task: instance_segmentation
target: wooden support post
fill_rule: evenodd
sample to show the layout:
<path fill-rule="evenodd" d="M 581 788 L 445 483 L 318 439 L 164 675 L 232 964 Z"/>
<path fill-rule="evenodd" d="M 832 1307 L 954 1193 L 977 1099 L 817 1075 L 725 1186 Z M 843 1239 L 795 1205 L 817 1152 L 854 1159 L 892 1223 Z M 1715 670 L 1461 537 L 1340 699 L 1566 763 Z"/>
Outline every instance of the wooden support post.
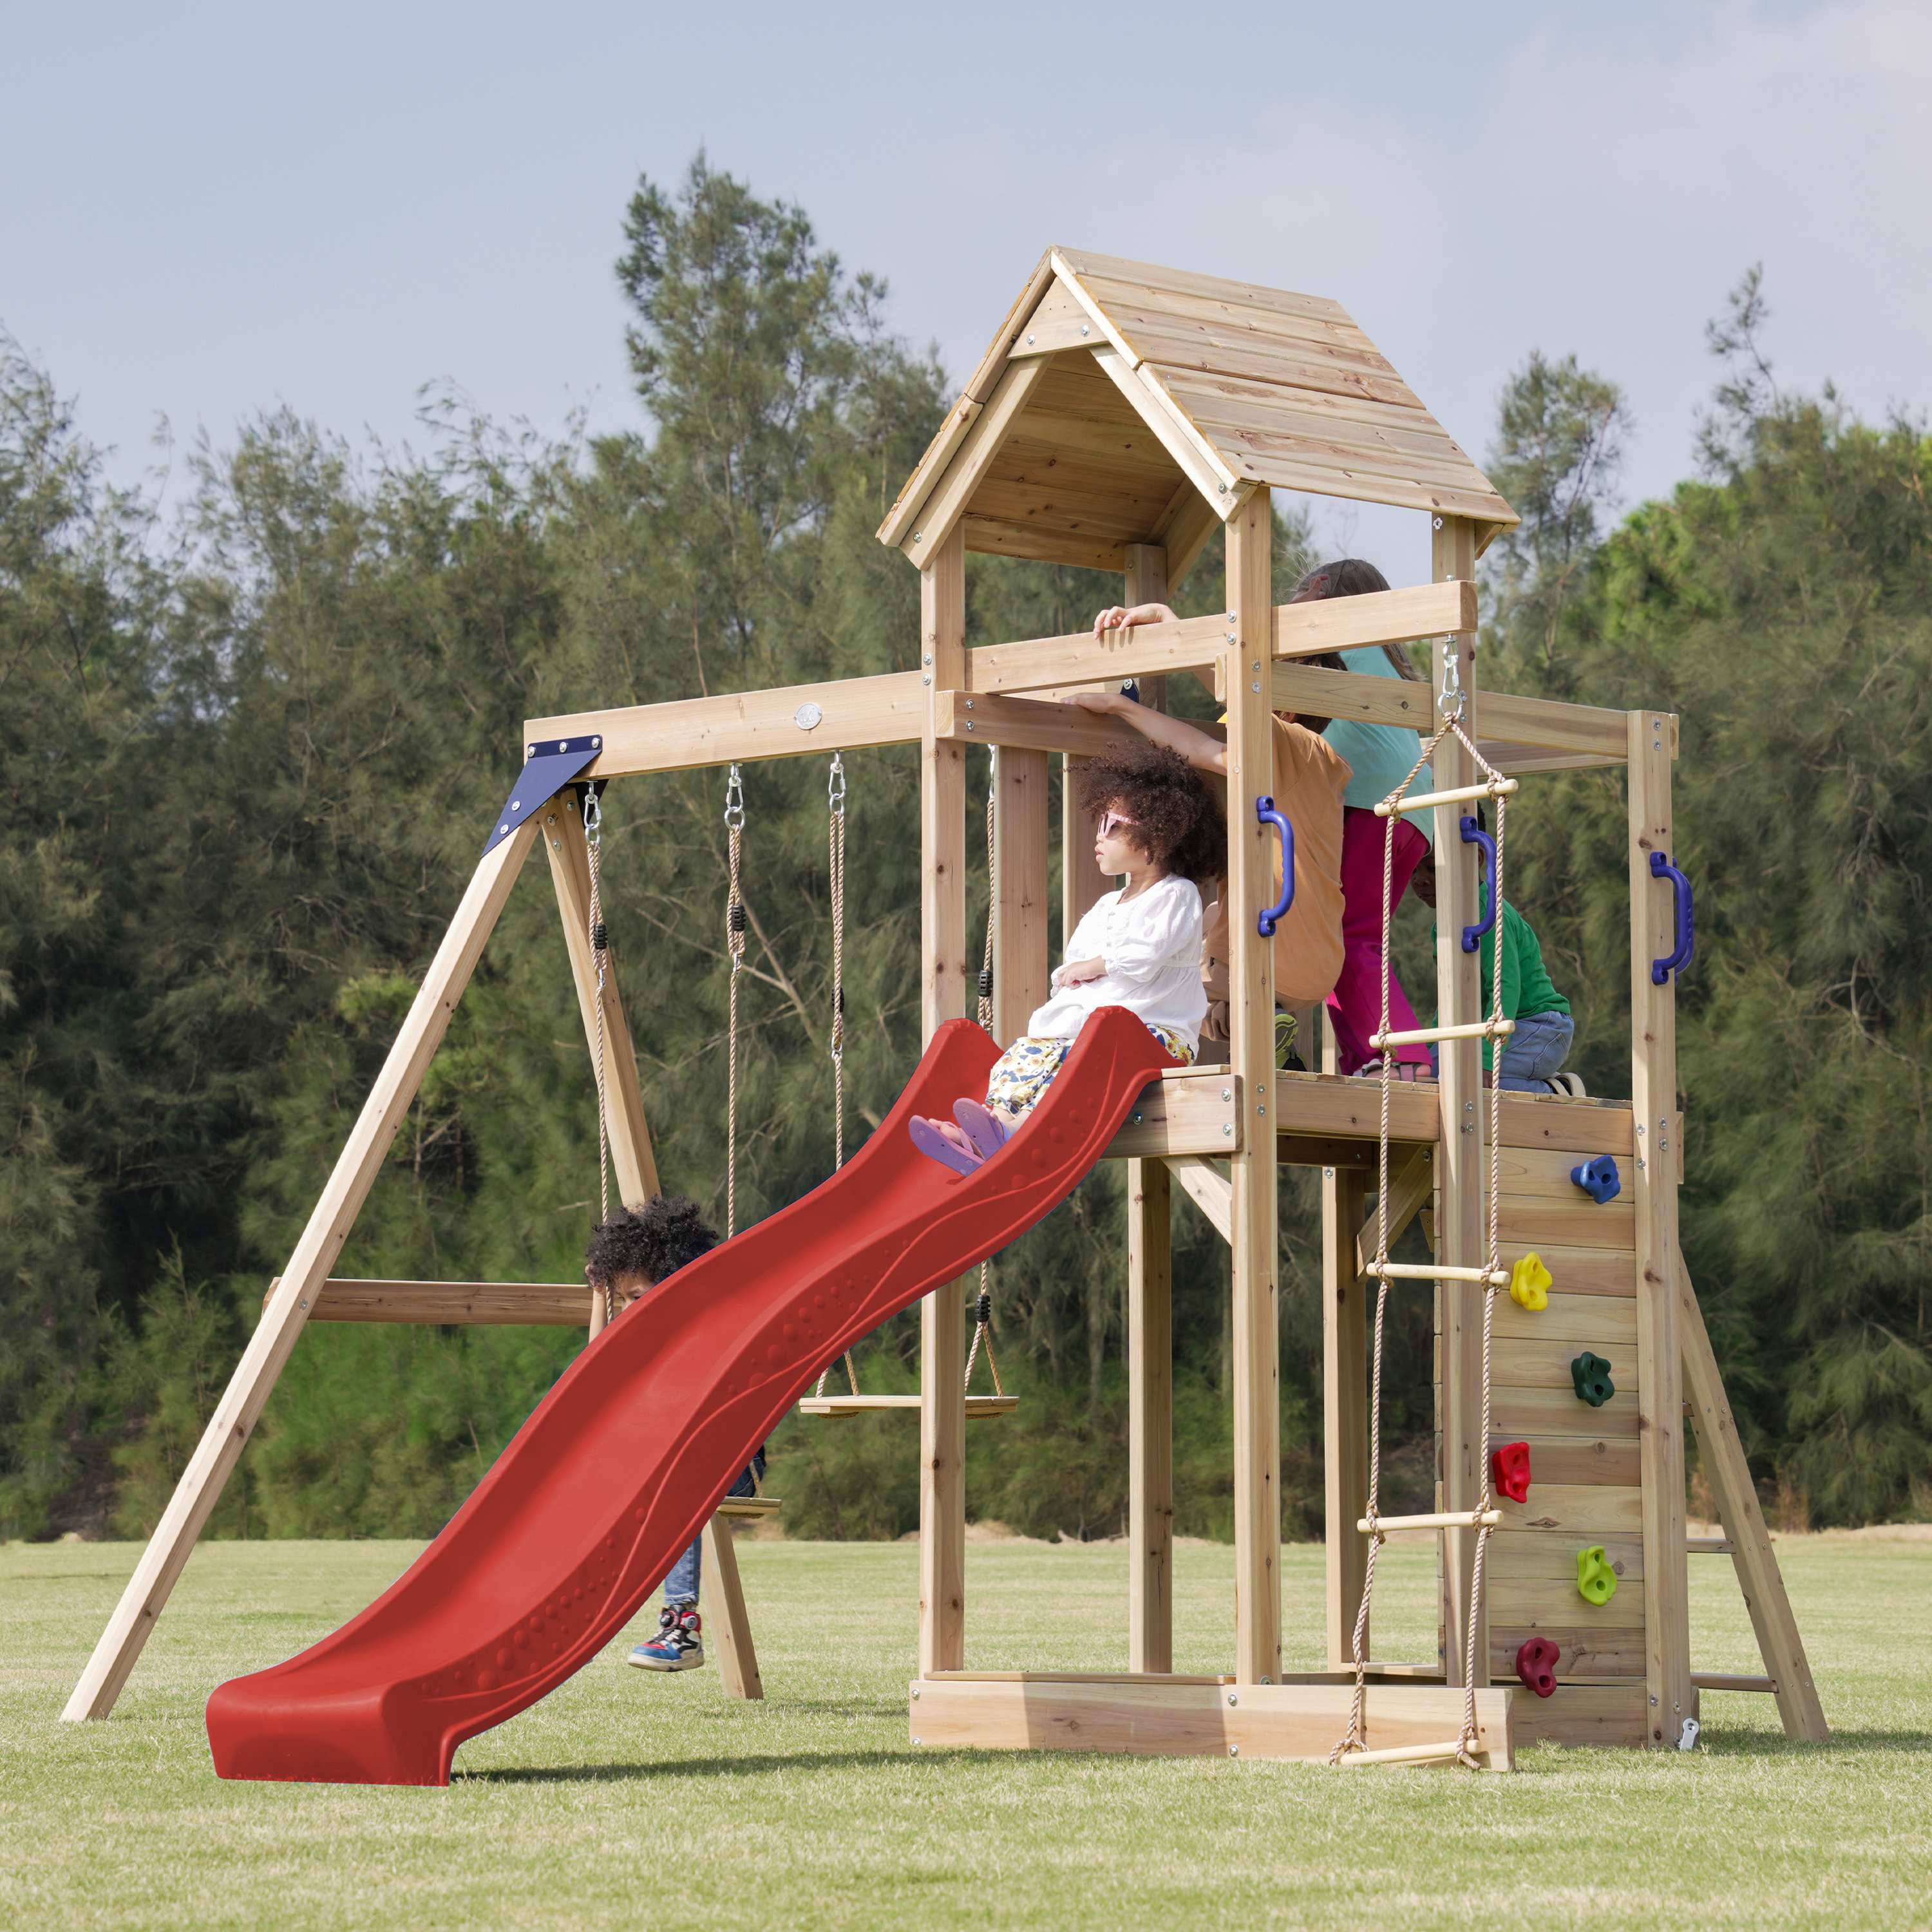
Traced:
<path fill-rule="evenodd" d="M 964 1667 L 965 1282 L 959 1280 L 934 1291 L 922 1304 L 920 1660 L 921 1672 Z M 933 734 L 929 701 L 921 764 L 922 1036 L 928 1042 L 940 1024 L 970 1012 L 965 904 L 965 760 L 964 747 Z M 922 573 L 922 668 L 933 680 L 928 692 L 964 688 L 969 670 L 964 644 L 964 532 L 957 524 Z"/>
<path fill-rule="evenodd" d="M 1482 1266 L 1486 1239 L 1482 1178 L 1485 1114 L 1480 1042 L 1471 1038 L 1440 1043 L 1440 1149 L 1436 1177 L 1435 1258 L 1447 1266 Z M 1483 1298 L 1486 1291 L 1472 1283 L 1441 1283 L 1441 1509 L 1455 1513 L 1475 1508 L 1487 1446 L 1480 1441 Z M 1434 838 L 1438 894 L 1438 1024 L 1469 1024 L 1480 1020 L 1480 955 L 1461 950 L 1461 930 L 1478 922 L 1478 848 L 1460 840 L 1460 820 L 1468 807 L 1457 803 L 1435 807 Z M 1475 1532 L 1454 1528 L 1442 1533 L 1442 1630 L 1448 1684 L 1463 1684 L 1470 1619 L 1475 1618 L 1476 1683 L 1488 1683 L 1488 1646 L 1479 1607 L 1471 1601 Z M 1474 526 L 1463 518 L 1434 519 L 1432 582 L 1472 580 L 1475 569 Z M 1459 632 L 1438 643 L 1435 684 L 1439 694 L 1454 664 L 1464 695 L 1463 724 L 1472 741 L 1477 736 L 1474 632 Z M 1453 736 L 1438 748 L 1433 766 L 1436 788 L 1449 790 L 1476 782 L 1472 758 Z"/>
<path fill-rule="evenodd" d="M 605 1120 L 620 1202 L 636 1206 L 660 1192 L 633 1046 L 618 988 L 614 953 L 608 952 L 602 997 L 606 1094 Z M 589 932 L 590 878 L 586 837 L 574 793 L 567 790 L 551 800 L 542 814 L 542 838 L 550 865 L 593 1070 L 597 1048 L 597 972 Z M 593 1339 L 604 1325 L 607 1312 L 602 1293 L 591 1292 L 589 1334 Z"/>
<path fill-rule="evenodd" d="M 1004 746 L 997 752 L 994 845 L 994 1035 L 1004 1046 L 1022 1035 L 1030 1014 L 1048 998 L 1050 887 L 1048 838 L 1050 770 L 1048 753 Z"/>
<path fill-rule="evenodd" d="M 1124 604 L 1130 608 L 1142 603 L 1168 602 L 1168 560 L 1165 547 L 1154 544 L 1130 544 L 1124 546 Z M 1139 702 L 1164 714 L 1169 710 L 1168 680 L 1165 674 L 1138 677 Z"/>
<path fill-rule="evenodd" d="M 1352 1662 L 1352 1637 L 1364 1585 L 1367 1543 L 1354 1528 L 1367 1508 L 1369 1310 L 1377 1284 L 1361 1275 L 1358 1266 L 1358 1239 L 1363 1219 L 1367 1178 L 1359 1172 L 1327 1168 L 1322 1182 L 1326 1616 L 1328 1667 L 1347 1668 Z"/>
<path fill-rule="evenodd" d="M 1228 620 L 1237 640 L 1222 652 L 1222 683 L 1228 696 L 1227 783 L 1230 910 L 1230 1061 L 1245 1096 L 1245 1135 L 1231 1162 L 1234 1509 L 1237 1618 L 1235 1676 L 1242 1682 L 1277 1682 L 1280 1676 L 1279 1330 L 1276 1074 L 1274 1062 L 1273 942 L 1259 936 L 1256 916 L 1273 898 L 1276 832 L 1255 818 L 1256 798 L 1274 790 L 1271 700 L 1271 503 L 1268 488 L 1257 490 L 1226 524 Z"/>
<path fill-rule="evenodd" d="M 726 1695 L 748 1700 L 762 1700 L 763 1689 L 729 1522 L 715 1515 L 707 1520 L 702 1533 L 702 1559 L 714 1586 L 706 1621 L 718 1658 Z"/>
<path fill-rule="evenodd" d="M 1678 1257 L 1677 1313 L 1685 1388 L 1690 1399 L 1705 1473 L 1708 1479 L 1766 1671 L 1774 1684 L 1777 1702 L 1788 1738 L 1814 1742 L 1826 1742 L 1830 1734 L 1736 1431 L 1702 1312 L 1680 1252 Z"/>
<path fill-rule="evenodd" d="M 1631 1012 L 1640 1465 L 1642 1490 L 1648 1742 L 1654 1747 L 1676 1747 L 1684 1720 L 1697 1714 L 1696 1692 L 1690 1681 L 1684 1450 L 1678 1288 L 1677 1108 L 1674 982 L 1654 984 L 1651 967 L 1674 950 L 1674 898 L 1669 883 L 1652 876 L 1650 853 L 1674 853 L 1671 797 L 1671 721 L 1663 713 L 1634 710 L 1628 716 L 1629 875 L 1631 906 Z"/>
<path fill-rule="evenodd" d="M 110 1712 L 269 1396 L 345 1244 L 528 852 L 538 823 L 535 815 L 484 857 L 455 911 L 402 1026 L 274 1292 L 63 1713 L 67 1721 L 104 1718 Z"/>
<path fill-rule="evenodd" d="M 1129 1389 L 1130 1672 L 1164 1674 L 1172 1670 L 1172 1336 L 1171 1309 L 1171 1184 L 1168 1168 L 1159 1160 L 1130 1160 L 1127 1166 L 1129 1286 L 1126 1354 Z"/>

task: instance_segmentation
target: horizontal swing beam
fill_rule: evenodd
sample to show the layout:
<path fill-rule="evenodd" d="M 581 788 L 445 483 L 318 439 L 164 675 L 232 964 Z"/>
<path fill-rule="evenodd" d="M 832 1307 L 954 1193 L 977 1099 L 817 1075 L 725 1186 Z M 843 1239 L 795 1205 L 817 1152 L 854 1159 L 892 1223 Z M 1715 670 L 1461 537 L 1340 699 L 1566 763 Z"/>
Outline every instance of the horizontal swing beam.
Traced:
<path fill-rule="evenodd" d="M 525 746 L 594 734 L 604 740 L 590 776 L 602 778 L 917 742 L 925 723 L 929 673 L 918 670 L 527 720 Z M 1433 706 L 1427 686 L 1297 664 L 1293 658 L 1474 628 L 1474 586 L 1454 581 L 1312 604 L 1279 607 L 1272 613 L 1274 702 L 1282 708 L 1431 729 Z M 967 688 L 975 695 L 1050 692 L 1211 668 L 1227 645 L 1226 618 L 1218 614 L 1105 633 L 1084 632 L 977 647 L 968 653 Z M 1622 760 L 1628 721 L 1620 711 L 1480 693 L 1484 724 L 1512 745 Z"/>

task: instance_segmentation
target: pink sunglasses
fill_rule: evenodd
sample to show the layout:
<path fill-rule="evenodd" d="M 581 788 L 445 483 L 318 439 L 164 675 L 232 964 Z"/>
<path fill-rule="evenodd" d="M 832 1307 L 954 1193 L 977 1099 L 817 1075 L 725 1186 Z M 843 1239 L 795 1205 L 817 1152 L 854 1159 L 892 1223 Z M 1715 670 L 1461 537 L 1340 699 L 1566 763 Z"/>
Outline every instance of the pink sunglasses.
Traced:
<path fill-rule="evenodd" d="M 1137 826 L 1138 821 L 1111 811 L 1103 814 L 1097 829 L 1096 836 L 1104 838 L 1117 828 Z"/>

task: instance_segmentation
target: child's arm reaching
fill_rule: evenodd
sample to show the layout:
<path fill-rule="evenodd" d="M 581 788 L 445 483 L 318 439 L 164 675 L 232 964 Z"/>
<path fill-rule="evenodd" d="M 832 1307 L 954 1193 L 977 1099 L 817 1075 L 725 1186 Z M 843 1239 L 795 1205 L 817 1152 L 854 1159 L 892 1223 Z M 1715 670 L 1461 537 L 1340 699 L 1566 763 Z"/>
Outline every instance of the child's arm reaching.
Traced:
<path fill-rule="evenodd" d="M 1120 718 L 1144 737 L 1179 753 L 1196 769 L 1226 775 L 1227 750 L 1224 742 L 1185 721 L 1160 712 L 1114 692 L 1081 692 L 1062 700 L 1088 710 Z"/>

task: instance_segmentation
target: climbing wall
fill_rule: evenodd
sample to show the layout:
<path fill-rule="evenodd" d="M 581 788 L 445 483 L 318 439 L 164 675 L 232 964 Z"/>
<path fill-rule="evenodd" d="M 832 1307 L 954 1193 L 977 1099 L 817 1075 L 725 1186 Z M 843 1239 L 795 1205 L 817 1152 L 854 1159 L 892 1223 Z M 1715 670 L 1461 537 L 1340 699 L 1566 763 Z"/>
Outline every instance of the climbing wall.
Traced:
<path fill-rule="evenodd" d="M 1532 1310 L 1499 1294 L 1492 1341 L 1492 1448 L 1526 1443 L 1532 1479 L 1526 1502 L 1498 1498 L 1504 1525 L 1491 1538 L 1486 1562 L 1490 1671 L 1493 1684 L 1514 1688 L 1513 1733 L 1519 1745 L 1545 1738 L 1571 1744 L 1634 1746 L 1646 1742 L 1642 1494 L 1639 1461 L 1634 1211 L 1629 1190 L 1632 1124 L 1628 1108 L 1601 1102 L 1505 1102 L 1505 1138 L 1535 1138 L 1536 1146 L 1504 1146 L 1501 1176 L 1501 1262 L 1508 1268 L 1528 1251 L 1539 1254 L 1552 1278 L 1544 1307 Z M 1534 1638 L 1555 1646 L 1553 1694 L 1545 1699 L 1520 1686 L 1518 1651 Z M 1600 1205 L 1571 1178 L 1574 1168 L 1606 1154 L 1618 1163 L 1624 1191 Z M 1579 1394 L 1574 1364 L 1586 1354 L 1605 1364 L 1614 1394 L 1595 1406 Z M 1436 1394 L 1439 1472 L 1442 1394 L 1439 1291 Z M 1590 1594 L 1579 1587 L 1579 1553 L 1600 1549 L 1603 1558 L 1590 1565 Z M 1603 1370 L 1584 1375 L 1592 1393 L 1601 1393 Z"/>

